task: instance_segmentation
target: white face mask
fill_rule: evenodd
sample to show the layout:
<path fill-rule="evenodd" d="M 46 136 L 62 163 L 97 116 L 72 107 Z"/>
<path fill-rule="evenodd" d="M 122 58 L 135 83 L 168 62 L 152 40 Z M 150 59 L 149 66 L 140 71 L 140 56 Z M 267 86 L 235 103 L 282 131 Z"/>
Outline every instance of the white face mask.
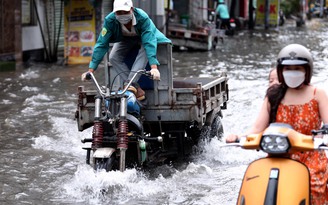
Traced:
<path fill-rule="evenodd" d="M 305 73 L 301 71 L 297 70 L 285 70 L 287 71 L 283 71 L 282 75 L 283 73 L 284 80 L 288 87 L 292 88 L 296 88 L 302 84 L 304 82 L 305 78 Z"/>
<path fill-rule="evenodd" d="M 116 19 L 122 24 L 126 24 L 130 22 L 132 18 L 132 13 L 128 13 L 130 14 L 118 15 L 116 15 Z"/>

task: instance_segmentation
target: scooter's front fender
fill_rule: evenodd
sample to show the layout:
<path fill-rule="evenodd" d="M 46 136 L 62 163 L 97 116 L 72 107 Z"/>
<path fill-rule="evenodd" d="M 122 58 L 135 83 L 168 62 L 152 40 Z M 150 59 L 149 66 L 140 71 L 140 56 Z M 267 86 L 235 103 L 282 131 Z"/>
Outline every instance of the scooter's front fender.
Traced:
<path fill-rule="evenodd" d="M 268 205 L 299 204 L 310 205 L 310 175 L 307 167 L 303 164 L 294 160 L 286 158 L 268 158 L 270 157 L 256 160 L 249 165 L 245 173 L 237 202 L 238 205 L 251 204 L 263 204 Z"/>
<path fill-rule="evenodd" d="M 93 154 L 93 158 L 109 158 L 116 150 L 113 148 L 105 147 L 107 148 L 98 148 Z"/>

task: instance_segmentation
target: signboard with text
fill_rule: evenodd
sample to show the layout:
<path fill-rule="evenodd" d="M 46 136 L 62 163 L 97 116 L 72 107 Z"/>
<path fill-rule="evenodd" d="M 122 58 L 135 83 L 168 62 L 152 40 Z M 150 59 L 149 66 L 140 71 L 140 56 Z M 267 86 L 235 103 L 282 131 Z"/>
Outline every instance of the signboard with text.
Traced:
<path fill-rule="evenodd" d="M 269 8 L 269 25 L 272 26 L 277 26 L 278 24 L 279 5 L 279 0 L 269 0 L 270 3 Z M 265 25 L 265 4 L 266 0 L 257 0 L 256 20 L 256 25 L 261 26 L 261 25 Z"/>
<path fill-rule="evenodd" d="M 71 64 L 86 64 L 90 62 L 95 42 L 95 35 L 96 37 L 95 28 L 95 12 L 93 7 L 88 0 L 71 0 L 66 2 L 64 11 L 65 15 L 64 21 L 65 29 L 65 59 L 67 59 L 66 63 Z"/>

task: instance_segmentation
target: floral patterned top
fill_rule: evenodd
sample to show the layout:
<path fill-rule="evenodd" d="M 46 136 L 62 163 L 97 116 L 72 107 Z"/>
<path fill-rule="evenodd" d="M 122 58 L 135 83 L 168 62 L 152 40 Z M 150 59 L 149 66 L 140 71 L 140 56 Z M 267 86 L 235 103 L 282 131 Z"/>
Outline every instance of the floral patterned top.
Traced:
<path fill-rule="evenodd" d="M 300 161 L 307 165 L 310 171 L 311 179 L 311 197 L 312 205 L 328 205 L 328 190 L 327 186 L 328 178 L 328 166 L 326 154 L 324 151 L 317 151 L 313 152 L 305 152 L 292 154 L 292 158 L 296 160 Z M 304 134 L 311 135 L 311 130 L 316 129 L 320 129 L 321 125 L 321 120 L 319 112 L 319 106 L 317 100 L 314 98 L 307 103 L 298 105 L 285 105 L 281 103 L 278 108 L 276 118 L 276 122 L 287 123 L 291 125 L 295 130 Z M 314 93 L 315 96 L 315 90 Z"/>

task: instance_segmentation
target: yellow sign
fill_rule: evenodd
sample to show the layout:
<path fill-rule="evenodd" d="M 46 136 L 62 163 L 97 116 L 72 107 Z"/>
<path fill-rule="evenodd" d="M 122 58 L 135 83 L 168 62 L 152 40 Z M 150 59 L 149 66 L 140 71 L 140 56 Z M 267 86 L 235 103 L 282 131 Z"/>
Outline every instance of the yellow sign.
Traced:
<path fill-rule="evenodd" d="M 279 6 L 279 0 L 270 0 L 269 11 L 269 25 L 272 26 L 277 26 L 278 22 Z M 267 0 L 257 0 L 256 20 L 256 25 L 264 25 L 265 23 L 265 1 Z"/>
<path fill-rule="evenodd" d="M 64 41 L 65 49 L 65 57 L 67 64 L 86 64 L 90 62 L 95 42 L 95 14 L 94 7 L 90 4 L 88 0 L 71 0 L 66 3 L 64 11 L 65 15 L 65 19 L 64 23 L 65 27 L 65 43 Z"/>

